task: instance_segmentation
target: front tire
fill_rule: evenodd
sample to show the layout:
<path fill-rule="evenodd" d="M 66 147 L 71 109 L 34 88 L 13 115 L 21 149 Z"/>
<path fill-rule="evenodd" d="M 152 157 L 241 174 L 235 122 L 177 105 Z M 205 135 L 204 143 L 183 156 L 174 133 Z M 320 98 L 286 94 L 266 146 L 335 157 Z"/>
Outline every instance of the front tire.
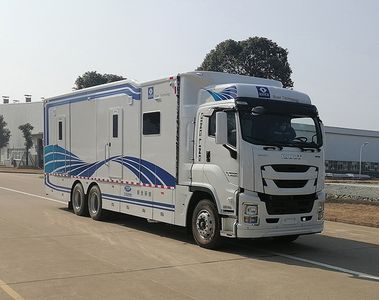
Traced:
<path fill-rule="evenodd" d="M 74 187 L 73 189 L 71 202 L 74 213 L 79 216 L 87 216 L 88 214 L 88 205 L 86 197 L 84 191 L 83 186 L 79 183 L 77 183 Z"/>
<path fill-rule="evenodd" d="M 197 244 L 201 247 L 209 249 L 215 249 L 219 247 L 221 243 L 220 228 L 220 220 L 216 206 L 214 203 L 207 199 L 204 199 L 199 202 L 195 208 L 192 215 L 192 230 L 193 236 Z"/>
<path fill-rule="evenodd" d="M 92 219 L 99 221 L 103 219 L 105 214 L 105 213 L 102 207 L 102 199 L 101 192 L 98 186 L 94 185 L 90 190 L 88 196 L 88 210 L 90 215 Z"/>

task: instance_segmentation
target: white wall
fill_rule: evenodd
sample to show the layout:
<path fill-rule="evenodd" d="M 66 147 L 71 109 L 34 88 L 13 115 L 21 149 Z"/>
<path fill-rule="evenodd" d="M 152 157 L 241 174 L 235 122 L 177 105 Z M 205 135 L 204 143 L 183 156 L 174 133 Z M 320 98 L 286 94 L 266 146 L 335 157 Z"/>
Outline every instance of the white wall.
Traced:
<path fill-rule="evenodd" d="M 26 123 L 30 123 L 34 128 L 32 134 L 43 134 L 43 102 L 31 102 L 29 103 L 20 103 L 4 104 L 0 104 L 0 115 L 3 115 L 4 119 L 7 124 L 7 128 L 11 131 L 11 136 L 9 141 L 8 148 L 24 148 L 25 141 L 22 135 L 22 132 L 17 128 L 21 125 Z M 1 150 L 0 162 L 6 158 L 7 148 L 6 147 Z M 31 154 L 35 154 L 34 148 L 35 144 L 31 150 Z"/>

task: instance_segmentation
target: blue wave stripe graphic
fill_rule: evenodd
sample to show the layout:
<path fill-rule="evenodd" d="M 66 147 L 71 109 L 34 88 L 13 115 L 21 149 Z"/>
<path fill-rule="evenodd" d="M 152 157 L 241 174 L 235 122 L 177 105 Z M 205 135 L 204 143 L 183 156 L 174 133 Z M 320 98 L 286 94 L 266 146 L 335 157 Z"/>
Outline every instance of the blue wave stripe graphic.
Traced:
<path fill-rule="evenodd" d="M 152 172 L 157 176 L 158 176 L 161 182 L 163 181 L 164 185 L 169 186 L 175 186 L 176 184 L 176 178 L 166 171 L 160 167 L 148 161 L 142 159 L 138 159 L 134 157 L 125 157 L 128 159 L 136 161 L 136 160 L 140 161 L 141 164 Z"/>
<path fill-rule="evenodd" d="M 144 165 L 135 161 L 136 160 L 129 158 L 131 157 L 123 157 L 122 161 L 123 165 L 125 161 L 126 162 L 129 163 L 137 167 L 141 167 L 140 168 L 141 175 L 143 175 L 147 177 L 152 184 L 161 185 L 165 185 L 165 183 L 156 175 L 154 171 L 148 168 Z M 136 159 L 139 161 L 142 161 L 138 159 Z"/>
<path fill-rule="evenodd" d="M 103 197 L 111 200 L 115 200 L 123 202 L 127 202 L 133 204 L 139 204 L 137 205 L 143 204 L 148 207 L 153 207 L 166 210 L 173 211 L 174 211 L 175 207 L 175 205 L 164 203 L 146 200 L 132 198 L 128 197 L 118 196 L 107 194 L 103 194 Z"/>
<path fill-rule="evenodd" d="M 122 158 L 120 159 L 118 159 L 117 162 L 121 164 L 127 168 L 131 171 L 138 177 L 139 177 L 141 182 L 145 184 L 154 184 L 154 180 L 149 178 L 147 175 L 141 172 L 140 171 L 140 164 L 136 164 L 132 162 L 128 162 Z"/>
<path fill-rule="evenodd" d="M 227 88 L 226 88 L 220 93 L 207 89 L 205 90 L 215 99 L 213 100 L 218 101 L 225 100 L 234 99 L 238 96 L 237 91 L 237 87 L 235 86 L 231 86 Z"/>
<path fill-rule="evenodd" d="M 94 166 L 98 164 L 96 162 L 94 163 L 88 164 L 82 167 L 76 169 L 70 172 L 70 175 L 87 177 L 91 177 L 94 173 L 100 166 Z M 100 165 L 102 165 L 106 162 L 102 162 L 102 164 Z M 94 167 L 96 168 L 93 168 Z"/>
<path fill-rule="evenodd" d="M 74 172 L 76 173 L 71 175 L 76 175 L 88 177 L 92 176 L 99 168 L 110 161 L 112 161 L 119 158 L 121 156 L 115 156 L 105 160 L 96 162 L 91 164 L 87 164 L 87 168 L 82 169 L 78 172 Z"/>
<path fill-rule="evenodd" d="M 57 145 L 49 145 L 44 147 L 44 153 L 45 157 L 50 154 L 50 155 L 55 153 L 60 154 L 67 155 L 73 158 L 79 159 L 79 157 L 65 149 Z"/>
<path fill-rule="evenodd" d="M 56 172 L 56 170 L 61 168 L 67 164 L 63 161 L 59 162 L 53 162 L 47 165 L 45 165 L 45 173 L 49 173 Z"/>
<path fill-rule="evenodd" d="M 70 193 L 71 191 L 71 189 L 66 187 L 56 185 L 50 182 L 48 178 L 46 176 L 45 179 L 45 184 L 49 187 L 55 190 L 63 192 Z"/>
<path fill-rule="evenodd" d="M 55 152 L 53 152 L 46 155 L 45 156 L 45 162 L 48 163 L 51 161 L 58 160 L 67 160 L 76 161 L 80 161 L 79 159 L 68 154 L 61 153 Z"/>
<path fill-rule="evenodd" d="M 141 89 L 129 83 L 124 83 L 126 84 L 117 85 L 115 86 L 102 88 L 90 91 L 85 91 L 77 93 L 69 97 L 65 96 L 54 98 L 54 102 L 66 99 L 69 99 L 74 98 L 72 99 L 79 98 L 84 96 L 88 97 L 94 94 L 118 90 L 121 89 L 129 89 L 131 93 L 136 94 L 136 95 L 141 94 Z M 138 100 L 140 99 L 135 99 Z"/>
<path fill-rule="evenodd" d="M 58 168 L 54 171 L 58 173 L 62 170 L 66 170 L 64 171 L 69 173 L 76 168 L 82 167 L 83 166 L 87 164 L 85 163 L 82 162 L 78 163 L 72 163 L 60 168 Z"/>
<path fill-rule="evenodd" d="M 117 162 L 128 169 L 139 178 L 142 183 L 147 184 L 170 186 L 176 186 L 176 178 L 162 168 L 148 161 L 134 157 L 126 156 L 123 157 L 119 156 L 112 157 L 101 161 L 90 163 L 83 162 L 75 155 L 61 147 L 52 145 L 46 146 L 45 159 L 47 158 L 47 163 L 45 163 L 45 173 L 67 173 L 68 175 L 77 176 L 90 177 L 101 167 L 108 162 L 111 161 Z M 54 153 L 68 153 L 69 156 L 65 156 L 59 155 L 57 161 L 55 158 Z"/>

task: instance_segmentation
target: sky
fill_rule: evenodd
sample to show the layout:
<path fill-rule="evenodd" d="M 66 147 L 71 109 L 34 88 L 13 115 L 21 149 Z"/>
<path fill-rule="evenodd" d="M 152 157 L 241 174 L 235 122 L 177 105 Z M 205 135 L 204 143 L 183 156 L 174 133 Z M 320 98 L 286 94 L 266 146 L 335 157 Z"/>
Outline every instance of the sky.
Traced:
<path fill-rule="evenodd" d="M 116 74 L 142 82 L 161 78 L 196 69 L 210 50 L 226 39 L 243 40 L 253 36 L 266 37 L 289 51 L 288 59 L 293 72 L 294 89 L 307 93 L 317 107 L 325 125 L 332 126 L 373 130 L 379 131 L 379 91 L 374 90 L 379 86 L 379 1 L 359 0 L 278 1 L 234 0 L 178 0 L 174 1 L 164 0 L 49 0 L 0 0 L 0 96 L 7 95 L 12 100 L 24 100 L 24 94 L 31 94 L 33 101 L 71 91 L 77 77 L 87 71 Z"/>

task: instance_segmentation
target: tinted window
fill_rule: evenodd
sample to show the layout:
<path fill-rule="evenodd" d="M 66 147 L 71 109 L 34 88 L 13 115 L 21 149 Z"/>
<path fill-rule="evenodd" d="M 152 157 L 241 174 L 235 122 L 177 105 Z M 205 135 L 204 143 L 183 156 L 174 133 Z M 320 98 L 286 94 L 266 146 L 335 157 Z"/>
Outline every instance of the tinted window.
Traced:
<path fill-rule="evenodd" d="M 143 134 L 145 135 L 160 134 L 160 112 L 153 112 L 151 113 L 144 113 L 143 116 Z"/>
<path fill-rule="evenodd" d="M 235 113 L 233 112 L 227 112 L 227 138 L 228 144 L 232 145 L 232 146 L 236 147 L 236 122 Z"/>
<path fill-rule="evenodd" d="M 118 115 L 113 115 L 113 135 L 112 133 L 113 138 L 118 138 Z"/>
<path fill-rule="evenodd" d="M 262 145 L 277 145 L 293 147 L 321 147 L 322 143 L 322 139 L 320 127 L 318 119 L 312 117 L 306 116 L 270 114 L 254 115 L 247 111 L 241 111 L 240 114 L 242 134 L 243 139 L 251 143 Z"/>
<path fill-rule="evenodd" d="M 209 119 L 208 128 L 208 134 L 209 136 L 213 136 L 213 137 L 215 136 L 216 128 L 216 114 L 215 111 Z"/>
<path fill-rule="evenodd" d="M 63 138 L 63 125 L 62 121 L 59 121 L 58 124 L 58 140 L 62 140 Z"/>

